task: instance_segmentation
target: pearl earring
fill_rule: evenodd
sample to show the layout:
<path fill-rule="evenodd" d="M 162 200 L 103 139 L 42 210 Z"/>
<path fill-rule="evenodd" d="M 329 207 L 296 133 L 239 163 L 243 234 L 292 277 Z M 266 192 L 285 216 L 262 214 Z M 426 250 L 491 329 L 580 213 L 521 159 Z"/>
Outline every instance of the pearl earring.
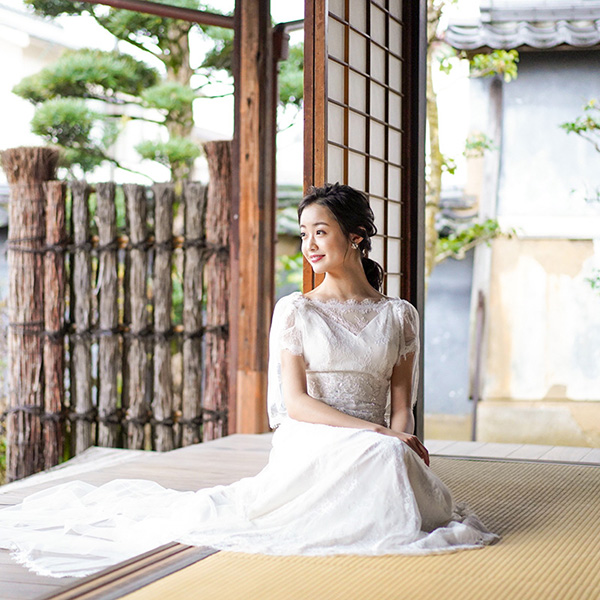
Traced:
<path fill-rule="evenodd" d="M 351 245 L 352 249 L 357 250 L 359 247 L 357 243 L 356 242 L 352 242 Z"/>

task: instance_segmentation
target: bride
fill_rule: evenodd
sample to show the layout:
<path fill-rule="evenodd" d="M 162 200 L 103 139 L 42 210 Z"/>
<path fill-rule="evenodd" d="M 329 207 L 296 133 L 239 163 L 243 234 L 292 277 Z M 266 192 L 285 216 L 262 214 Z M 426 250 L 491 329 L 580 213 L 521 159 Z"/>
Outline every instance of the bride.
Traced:
<path fill-rule="evenodd" d="M 270 339 L 268 404 L 270 424 L 275 429 L 268 465 L 257 475 L 229 485 L 191 492 L 176 492 L 144 480 L 117 480 L 98 487 L 75 481 L 34 494 L 21 504 L 0 511 L 0 547 L 12 549 L 14 558 L 38 573 L 56 576 L 84 576 L 171 541 L 233 551 L 279 555 L 382 554 L 424 554 L 481 546 L 497 540 L 472 513 L 454 503 L 450 491 L 429 468 L 429 455 L 414 433 L 413 406 L 416 398 L 419 343 L 419 319 L 415 308 L 406 301 L 381 295 L 382 267 L 367 257 L 376 228 L 366 196 L 346 185 L 328 185 L 310 190 L 298 209 L 303 254 L 317 274 L 326 274 L 322 283 L 308 294 L 294 293 L 279 300 L 274 311 Z"/>

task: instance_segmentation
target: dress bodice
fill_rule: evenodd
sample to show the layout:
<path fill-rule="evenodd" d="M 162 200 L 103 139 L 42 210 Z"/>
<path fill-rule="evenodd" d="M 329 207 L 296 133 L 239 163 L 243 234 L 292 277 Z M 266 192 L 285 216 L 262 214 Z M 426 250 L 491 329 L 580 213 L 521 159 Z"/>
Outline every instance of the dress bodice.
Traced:
<path fill-rule="evenodd" d="M 274 314 L 270 353 L 280 353 L 283 349 L 305 358 L 308 394 L 323 401 L 341 411 L 356 417 L 380 424 L 387 424 L 389 416 L 389 389 L 393 368 L 404 356 L 418 350 L 418 316 L 412 304 L 397 298 L 384 298 L 380 300 L 346 301 L 309 299 L 298 292 L 281 299 L 277 304 Z M 278 405 L 269 398 L 269 413 L 272 425 L 276 425 L 285 412 L 285 400 L 281 399 Z M 416 366 L 418 361 L 414 360 L 414 387 L 416 391 Z"/>

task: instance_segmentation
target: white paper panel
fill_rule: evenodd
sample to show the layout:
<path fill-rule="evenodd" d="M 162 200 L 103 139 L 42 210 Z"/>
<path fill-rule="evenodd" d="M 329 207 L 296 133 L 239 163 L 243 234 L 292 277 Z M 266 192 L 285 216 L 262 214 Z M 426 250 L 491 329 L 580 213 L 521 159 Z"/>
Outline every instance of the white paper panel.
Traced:
<path fill-rule="evenodd" d="M 401 164 L 401 137 L 400 133 L 392 129 L 388 129 L 388 160 L 393 163 L 397 164 Z"/>
<path fill-rule="evenodd" d="M 342 66 L 329 58 L 328 63 L 328 94 L 329 98 L 337 100 L 343 103 L 344 101 L 344 70 Z"/>
<path fill-rule="evenodd" d="M 387 238 L 387 270 L 392 273 L 400 273 L 400 241 L 392 238 Z"/>
<path fill-rule="evenodd" d="M 396 90 L 401 91 L 401 85 L 402 63 L 394 57 L 390 55 L 389 58 L 389 76 L 388 83 L 390 87 Z"/>
<path fill-rule="evenodd" d="M 361 111 L 366 112 L 366 77 L 351 71 L 349 73 L 349 105 L 354 108 Z"/>
<path fill-rule="evenodd" d="M 388 165 L 388 198 L 392 200 L 400 201 L 401 185 L 401 169 L 392 165 Z"/>
<path fill-rule="evenodd" d="M 400 276 L 391 274 L 388 273 L 386 279 L 386 288 L 385 292 L 387 296 L 394 297 L 400 297 Z"/>
<path fill-rule="evenodd" d="M 371 14 L 370 35 L 371 39 L 379 43 L 384 46 L 386 46 L 386 31 L 385 33 L 386 16 L 384 12 L 376 6 L 372 4 L 371 7 Z"/>
<path fill-rule="evenodd" d="M 365 179 L 366 169 L 366 160 L 364 156 L 349 151 L 348 171 L 349 169 L 348 178 L 348 184 L 360 190 L 365 190 L 366 183 Z"/>
<path fill-rule="evenodd" d="M 371 50 L 371 76 L 382 83 L 386 83 L 385 62 L 385 51 L 372 43 L 370 44 Z"/>
<path fill-rule="evenodd" d="M 350 9 L 350 15 L 349 20 L 350 24 L 360 31 L 365 32 L 366 30 L 366 20 L 367 0 L 353 0 L 349 3 Z"/>
<path fill-rule="evenodd" d="M 392 19 L 390 19 L 389 24 L 389 49 L 398 55 L 401 55 L 402 35 L 402 30 L 401 25 Z"/>
<path fill-rule="evenodd" d="M 389 108 L 389 123 L 397 128 L 401 128 L 401 109 L 402 111 L 401 97 L 397 94 L 393 92 L 389 92 L 388 96 Z"/>
<path fill-rule="evenodd" d="M 385 129 L 383 125 L 375 121 L 371 121 L 370 126 L 370 142 L 369 153 L 370 155 L 378 158 L 385 159 L 386 142 L 385 139 Z"/>
<path fill-rule="evenodd" d="M 401 208 L 399 203 L 395 202 L 387 202 L 388 218 L 388 227 L 387 234 L 391 236 L 400 237 L 401 233 Z"/>
<path fill-rule="evenodd" d="M 344 143 L 344 110 L 335 104 L 329 103 L 328 108 L 328 140 L 341 144 Z"/>
<path fill-rule="evenodd" d="M 344 51 L 345 29 L 344 25 L 331 18 L 328 21 L 328 54 L 341 60 L 344 60 Z"/>
<path fill-rule="evenodd" d="M 374 117 L 383 120 L 385 119 L 385 100 L 386 92 L 385 88 L 378 84 L 371 81 L 371 107 L 370 114 Z"/>
<path fill-rule="evenodd" d="M 383 197 L 384 193 L 384 163 L 383 163 L 373 158 L 369 162 L 370 166 L 369 191 L 371 194 Z"/>
<path fill-rule="evenodd" d="M 366 118 L 349 110 L 349 146 L 353 149 L 366 152 Z"/>
<path fill-rule="evenodd" d="M 330 144 L 328 148 L 327 181 L 332 183 L 337 182 L 344 182 L 343 155 L 343 150 Z"/>
<path fill-rule="evenodd" d="M 365 37 L 351 30 L 350 29 L 349 48 L 349 62 L 353 67 L 362 72 L 366 72 L 366 49 L 367 41 Z"/>

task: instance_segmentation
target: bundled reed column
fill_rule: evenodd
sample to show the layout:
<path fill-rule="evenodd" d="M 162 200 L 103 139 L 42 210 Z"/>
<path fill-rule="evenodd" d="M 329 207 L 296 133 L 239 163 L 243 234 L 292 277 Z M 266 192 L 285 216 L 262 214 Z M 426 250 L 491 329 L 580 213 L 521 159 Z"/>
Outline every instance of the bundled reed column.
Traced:
<path fill-rule="evenodd" d="M 92 400 L 90 337 L 90 331 L 92 316 L 91 247 L 89 225 L 89 187 L 85 180 L 71 183 L 73 248 L 71 279 L 73 306 L 71 307 L 74 332 L 71 336 L 71 367 L 70 371 L 71 393 L 71 412 L 75 422 L 71 429 L 75 455 L 94 444 L 93 428 L 96 412 Z"/>
<path fill-rule="evenodd" d="M 167 451 L 174 448 L 173 416 L 173 382 L 171 364 L 171 336 L 172 282 L 173 220 L 174 184 L 166 184 L 155 184 L 153 188 L 155 203 L 155 237 L 154 274 L 152 287 L 154 306 L 154 378 L 152 406 L 155 423 L 153 431 L 153 445 L 157 451 Z"/>
<path fill-rule="evenodd" d="M 148 359 L 146 345 L 146 336 L 149 324 L 147 286 L 147 273 L 148 269 L 147 254 L 147 206 L 144 186 L 134 184 L 125 184 L 123 188 L 126 206 L 126 214 L 129 231 L 129 253 L 127 269 L 127 290 L 125 299 L 129 321 L 129 329 L 125 355 L 126 369 L 123 392 L 127 409 L 127 448 L 144 449 L 144 424 L 148 421 L 149 411 Z"/>
<path fill-rule="evenodd" d="M 45 183 L 46 201 L 46 252 L 44 260 L 44 302 L 45 336 L 43 357 L 44 369 L 44 406 L 45 414 L 43 424 L 44 450 L 44 468 L 49 468 L 57 464 L 63 456 L 64 436 L 62 417 L 65 390 L 64 385 L 64 322 L 66 286 L 65 267 L 66 226 L 65 221 L 65 195 L 66 187 L 63 182 L 53 181 Z"/>
<path fill-rule="evenodd" d="M 183 353 L 183 379 L 182 402 L 182 445 L 185 446 L 202 441 L 200 423 L 202 415 L 201 399 L 202 394 L 202 275 L 206 254 L 205 247 L 204 223 L 206 206 L 206 187 L 198 183 L 189 182 L 184 185 L 185 217 L 185 243 L 183 326 L 184 330 Z"/>
<path fill-rule="evenodd" d="M 98 445 L 108 447 L 117 447 L 119 443 L 119 417 L 117 408 L 118 396 L 117 386 L 119 366 L 118 311 L 118 288 L 117 257 L 118 253 L 115 196 L 115 183 L 98 183 L 96 187 L 98 234 L 98 257 L 99 321 L 98 378 Z"/>
<path fill-rule="evenodd" d="M 229 392 L 228 369 L 229 346 L 228 333 L 230 280 L 229 242 L 232 189 L 231 162 L 231 141 L 215 141 L 204 144 L 209 170 L 209 182 L 206 212 L 206 244 L 210 253 L 205 268 L 204 275 L 206 283 L 206 318 L 203 403 L 204 411 L 203 441 L 211 440 L 227 434 L 227 411 Z"/>
<path fill-rule="evenodd" d="M 16 148 L 1 152 L 0 159 L 10 185 L 8 257 L 10 282 L 9 297 L 9 404 L 6 424 L 7 442 L 6 479 L 11 481 L 27 476 L 44 468 L 42 418 L 44 410 L 43 361 L 43 338 L 44 314 L 43 291 L 44 282 L 43 267 L 43 247 L 45 240 L 45 223 L 44 214 L 45 198 L 43 183 L 54 178 L 58 156 L 56 150 L 45 148 Z"/>

